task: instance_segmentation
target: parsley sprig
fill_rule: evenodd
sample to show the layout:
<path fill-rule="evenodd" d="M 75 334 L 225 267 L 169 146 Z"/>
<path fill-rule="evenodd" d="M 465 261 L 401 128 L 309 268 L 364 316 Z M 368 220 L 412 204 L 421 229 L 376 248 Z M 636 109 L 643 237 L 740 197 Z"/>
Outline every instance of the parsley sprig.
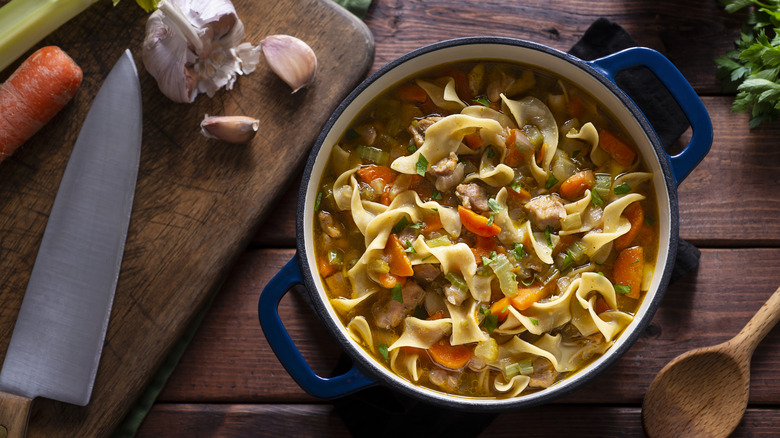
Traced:
<path fill-rule="evenodd" d="M 735 49 L 715 59 L 718 68 L 717 75 L 723 82 L 723 91 L 737 93 L 731 110 L 750 114 L 749 128 L 755 128 L 762 123 L 776 120 L 780 112 L 780 0 L 720 0 L 726 11 L 732 13 L 753 5 L 753 9 L 744 22 L 740 38 L 735 43 Z"/>

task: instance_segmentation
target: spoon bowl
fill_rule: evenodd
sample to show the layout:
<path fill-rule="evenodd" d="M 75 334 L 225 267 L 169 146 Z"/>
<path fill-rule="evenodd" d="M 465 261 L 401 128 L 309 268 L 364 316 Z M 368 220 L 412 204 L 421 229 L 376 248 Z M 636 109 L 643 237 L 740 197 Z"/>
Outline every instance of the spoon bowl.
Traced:
<path fill-rule="evenodd" d="M 691 350 L 679 356 L 666 365 L 658 374 L 647 391 L 642 408 L 642 420 L 645 431 L 651 437 L 679 436 L 726 437 L 737 427 L 747 407 L 750 383 L 750 363 L 753 352 L 758 344 L 780 319 L 780 287 L 737 335 L 727 342 L 713 346 Z"/>

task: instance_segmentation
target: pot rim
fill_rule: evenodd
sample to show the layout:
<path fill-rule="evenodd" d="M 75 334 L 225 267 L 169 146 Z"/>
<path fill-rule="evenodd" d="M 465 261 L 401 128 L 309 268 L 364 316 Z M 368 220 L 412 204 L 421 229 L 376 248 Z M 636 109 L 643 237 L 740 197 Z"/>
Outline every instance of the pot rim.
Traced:
<path fill-rule="evenodd" d="M 314 167 L 326 139 L 334 126 L 355 99 L 370 86 L 388 73 L 409 61 L 436 51 L 462 46 L 481 45 L 502 45 L 519 47 L 536 51 L 558 58 L 583 71 L 602 85 L 624 105 L 646 136 L 662 172 L 663 182 L 668 198 L 669 240 L 666 257 L 661 276 L 653 294 L 645 297 L 640 305 L 647 308 L 641 318 L 636 318 L 616 339 L 615 344 L 602 355 L 588 365 L 548 388 L 532 393 L 512 398 L 496 399 L 473 398 L 443 393 L 410 383 L 380 365 L 349 337 L 342 322 L 329 316 L 329 305 L 315 295 L 308 300 L 322 321 L 360 370 L 384 384 L 407 395 L 444 407 L 475 412 L 494 412 L 535 406 L 566 395 L 592 382 L 621 358 L 642 334 L 651 321 L 667 288 L 675 261 L 679 234 L 677 190 L 674 177 L 666 154 L 653 128 L 633 101 L 614 83 L 588 62 L 569 54 L 538 43 L 508 37 L 481 36 L 451 39 L 435 43 L 416 49 L 397 58 L 380 68 L 361 83 L 341 102 L 323 127 L 308 157 L 302 179 L 297 208 L 296 233 L 297 252 L 300 268 L 308 294 L 316 294 L 318 287 L 313 274 L 308 268 L 309 258 L 306 249 L 306 236 L 309 232 L 305 224 L 306 215 L 311 214 L 306 209 L 307 195 Z M 502 61 L 498 56 L 487 56 L 482 59 Z M 664 249 L 659 241 L 659 260 Z M 434 67 L 437 63 L 428 65 L 418 71 Z M 659 215 L 663 214 L 661 202 L 659 198 Z M 660 266 L 656 264 L 656 276 Z M 566 77 L 558 72 L 553 72 L 562 77 Z M 511 58 L 502 58 L 511 62 Z M 652 157 L 642 156 L 647 160 Z"/>

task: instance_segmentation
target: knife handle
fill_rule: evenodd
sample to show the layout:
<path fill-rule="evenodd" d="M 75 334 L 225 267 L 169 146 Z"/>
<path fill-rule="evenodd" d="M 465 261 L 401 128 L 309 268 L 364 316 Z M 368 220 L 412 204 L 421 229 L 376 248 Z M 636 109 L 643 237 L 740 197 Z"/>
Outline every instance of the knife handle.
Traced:
<path fill-rule="evenodd" d="M 0 392 L 0 438 L 24 438 L 26 435 L 28 422 L 31 409 L 32 399 L 2 392 Z"/>

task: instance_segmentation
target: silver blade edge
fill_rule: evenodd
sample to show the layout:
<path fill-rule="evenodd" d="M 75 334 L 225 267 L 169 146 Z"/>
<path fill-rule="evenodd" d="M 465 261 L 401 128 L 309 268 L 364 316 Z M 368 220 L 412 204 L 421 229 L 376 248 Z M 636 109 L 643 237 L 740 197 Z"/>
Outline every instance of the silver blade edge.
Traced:
<path fill-rule="evenodd" d="M 31 399 L 40 396 L 83 406 L 89 402 L 102 350 L 120 270 L 131 213 L 140 157 L 142 120 L 140 83 L 131 53 L 127 49 L 104 81 L 87 115 L 73 149 L 51 211 L 0 374 L 0 390 Z"/>

